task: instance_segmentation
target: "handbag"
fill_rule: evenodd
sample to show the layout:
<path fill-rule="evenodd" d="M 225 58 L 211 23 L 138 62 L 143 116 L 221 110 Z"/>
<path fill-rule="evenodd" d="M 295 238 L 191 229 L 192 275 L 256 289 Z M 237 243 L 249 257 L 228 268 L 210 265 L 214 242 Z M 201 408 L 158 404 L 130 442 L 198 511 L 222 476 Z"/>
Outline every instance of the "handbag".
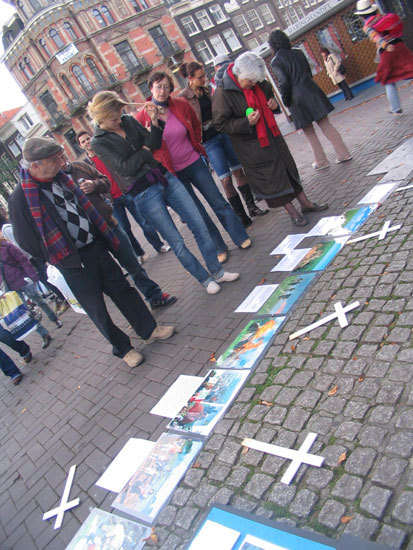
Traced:
<path fill-rule="evenodd" d="M 347 72 L 345 67 L 342 62 L 341 64 L 340 62 L 340 64 L 337 70 L 340 74 L 344 76 L 346 73 Z"/>
<path fill-rule="evenodd" d="M 36 329 L 37 325 L 36 321 L 31 317 L 25 305 L 16 291 L 10 291 L 4 293 L 0 298 L 0 312 L 1 322 L 4 327 L 11 332 L 15 339 L 22 340 L 31 332 Z"/>

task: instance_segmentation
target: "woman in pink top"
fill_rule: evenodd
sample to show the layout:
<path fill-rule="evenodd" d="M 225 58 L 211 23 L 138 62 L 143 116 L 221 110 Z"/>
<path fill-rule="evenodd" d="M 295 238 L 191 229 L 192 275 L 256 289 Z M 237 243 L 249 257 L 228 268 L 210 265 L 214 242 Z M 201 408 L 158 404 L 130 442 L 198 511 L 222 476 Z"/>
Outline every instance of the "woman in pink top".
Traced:
<path fill-rule="evenodd" d="M 167 73 L 158 71 L 151 74 L 148 83 L 152 95 L 151 99 L 158 107 L 159 119 L 165 122 L 162 144 L 161 148 L 153 152 L 154 157 L 168 170 L 176 175 L 182 182 L 197 205 L 212 236 L 218 252 L 218 259 L 222 262 L 227 259 L 227 248 L 219 232 L 197 197 L 192 186 L 196 187 L 205 198 L 235 244 L 240 248 L 245 249 L 251 246 L 251 242 L 240 219 L 219 191 L 204 160 L 206 153 L 201 143 L 202 135 L 201 124 L 195 112 L 186 99 L 169 97 L 174 88 L 173 78 Z M 146 110 L 142 110 L 135 116 L 142 125 L 147 126 L 150 122 Z"/>

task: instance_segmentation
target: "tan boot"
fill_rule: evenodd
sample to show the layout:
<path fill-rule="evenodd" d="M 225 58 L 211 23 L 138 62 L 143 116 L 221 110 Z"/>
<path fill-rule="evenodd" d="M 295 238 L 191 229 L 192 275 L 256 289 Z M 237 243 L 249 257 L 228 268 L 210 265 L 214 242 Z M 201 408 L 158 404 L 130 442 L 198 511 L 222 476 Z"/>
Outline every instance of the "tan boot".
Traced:
<path fill-rule="evenodd" d="M 171 325 L 166 325 L 164 326 L 158 325 L 154 330 L 151 335 L 149 339 L 145 340 L 146 343 L 151 343 L 158 340 L 165 340 L 169 338 L 174 334 L 175 330 L 175 326 Z"/>
<path fill-rule="evenodd" d="M 241 243 L 240 248 L 245 250 L 246 249 L 250 248 L 252 243 L 251 239 L 247 238 L 249 239 L 247 239 Z"/>
<path fill-rule="evenodd" d="M 128 366 L 132 368 L 137 366 L 142 363 L 144 359 L 142 355 L 135 349 L 131 349 L 122 359 L 126 362 Z"/>

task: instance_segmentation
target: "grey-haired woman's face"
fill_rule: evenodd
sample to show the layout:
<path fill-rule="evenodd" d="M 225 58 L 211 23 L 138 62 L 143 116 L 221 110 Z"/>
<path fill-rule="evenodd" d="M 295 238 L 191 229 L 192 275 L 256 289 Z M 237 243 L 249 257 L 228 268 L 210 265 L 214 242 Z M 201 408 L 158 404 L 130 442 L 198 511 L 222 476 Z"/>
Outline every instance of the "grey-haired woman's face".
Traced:
<path fill-rule="evenodd" d="M 237 77 L 238 82 L 242 89 L 249 89 L 253 88 L 257 81 L 246 78 L 238 77 Z"/>

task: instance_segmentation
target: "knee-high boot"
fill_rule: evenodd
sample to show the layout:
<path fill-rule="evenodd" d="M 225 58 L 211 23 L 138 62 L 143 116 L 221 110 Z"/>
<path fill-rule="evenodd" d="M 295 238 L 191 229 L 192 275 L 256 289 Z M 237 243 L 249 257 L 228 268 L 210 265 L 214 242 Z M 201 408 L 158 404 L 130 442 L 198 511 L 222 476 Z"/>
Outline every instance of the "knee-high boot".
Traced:
<path fill-rule="evenodd" d="M 261 216 L 265 215 L 269 213 L 268 209 L 264 210 L 260 209 L 255 203 L 254 198 L 249 185 L 247 184 L 242 186 L 238 187 L 238 189 L 241 193 L 245 201 L 250 216 L 254 217 L 255 216 Z"/>
<path fill-rule="evenodd" d="M 247 227 L 251 225 L 252 221 L 248 216 L 245 211 L 241 200 L 238 194 L 235 195 L 235 196 L 227 198 L 232 207 L 235 212 L 241 220 L 244 227 Z"/>

